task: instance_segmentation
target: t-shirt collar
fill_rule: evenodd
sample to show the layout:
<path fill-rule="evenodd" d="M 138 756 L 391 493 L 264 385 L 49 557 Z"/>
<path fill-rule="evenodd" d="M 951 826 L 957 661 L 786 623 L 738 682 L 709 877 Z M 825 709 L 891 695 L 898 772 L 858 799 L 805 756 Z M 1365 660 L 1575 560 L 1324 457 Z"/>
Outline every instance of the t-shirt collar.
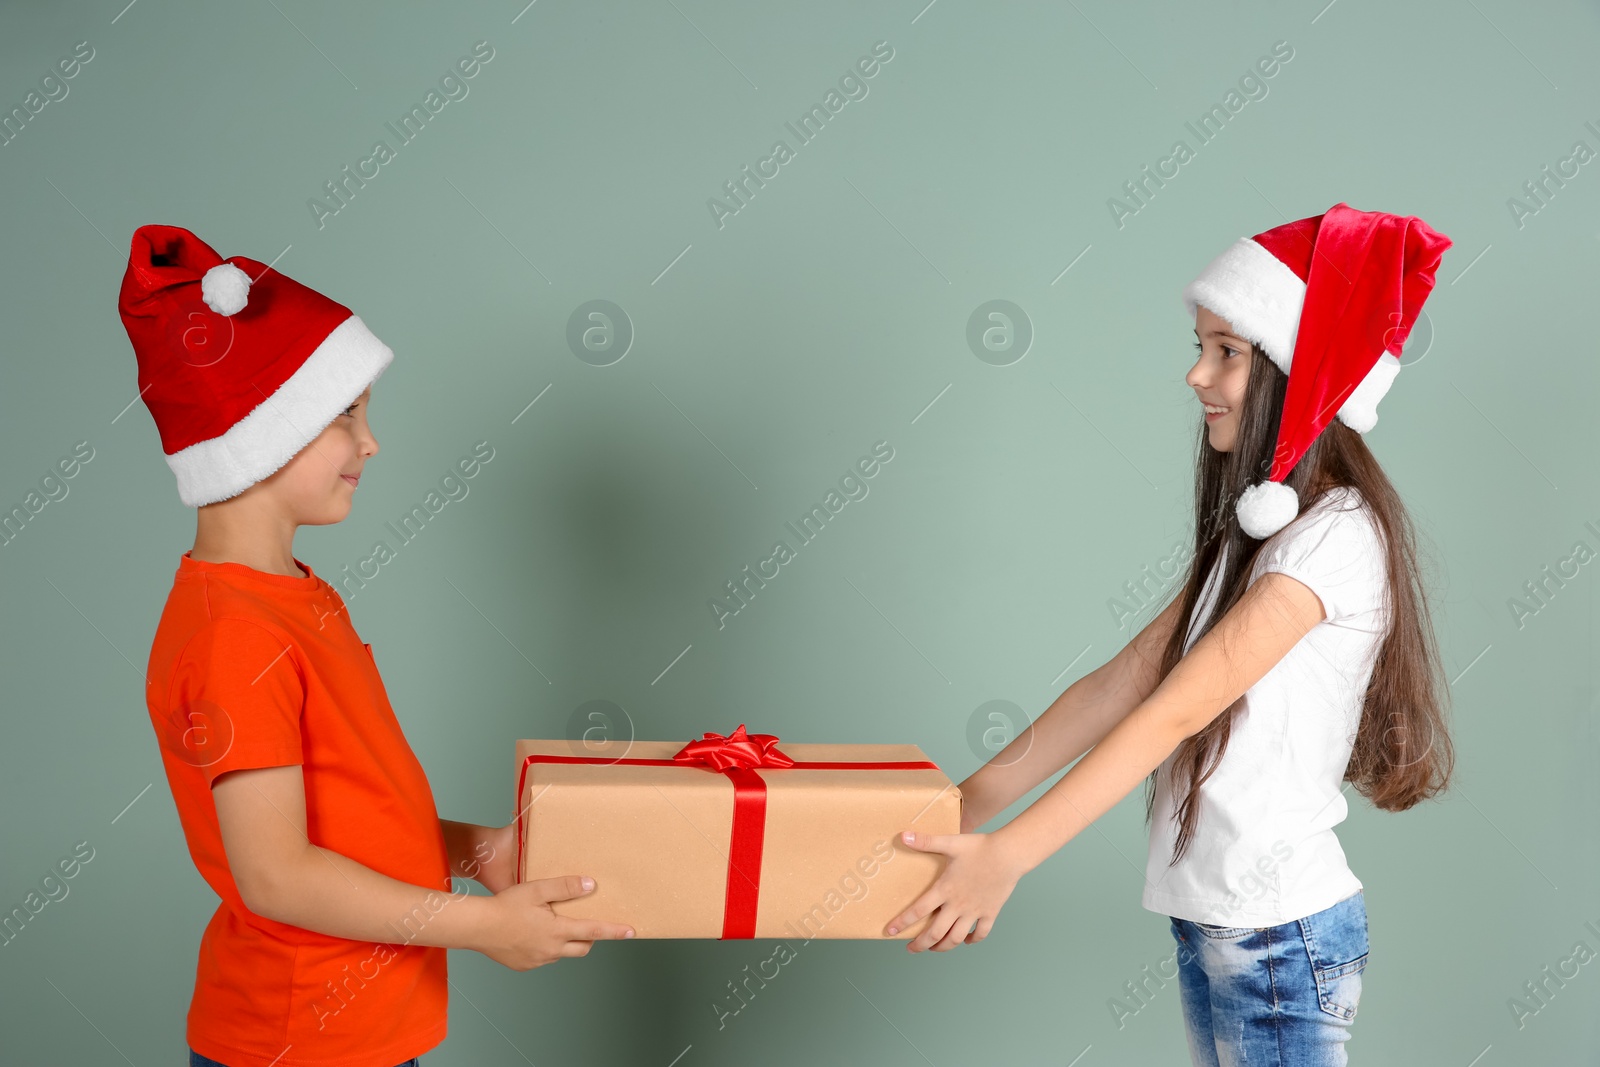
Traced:
<path fill-rule="evenodd" d="M 295 558 L 294 562 L 307 572 L 305 578 L 264 572 L 238 562 L 218 562 L 195 560 L 191 554 L 192 550 L 186 550 L 180 557 L 179 574 L 212 574 L 242 581 L 275 586 L 283 589 L 309 591 L 316 590 L 322 585 L 322 581 L 308 564 Z"/>

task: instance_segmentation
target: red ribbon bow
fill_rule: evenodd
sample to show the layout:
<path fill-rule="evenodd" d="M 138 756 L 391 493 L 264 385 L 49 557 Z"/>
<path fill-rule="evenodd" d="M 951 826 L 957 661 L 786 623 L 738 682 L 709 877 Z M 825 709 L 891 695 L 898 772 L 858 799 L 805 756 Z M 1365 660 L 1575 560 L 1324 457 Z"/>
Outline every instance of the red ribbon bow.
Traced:
<path fill-rule="evenodd" d="M 794 760 L 775 747 L 779 739 L 775 734 L 747 734 L 745 725 L 741 724 L 728 736 L 706 731 L 702 738 L 688 743 L 672 757 L 677 761 L 703 764 L 718 772 L 732 768 L 749 769 L 761 767 L 772 768 L 788 768 L 794 766 Z"/>

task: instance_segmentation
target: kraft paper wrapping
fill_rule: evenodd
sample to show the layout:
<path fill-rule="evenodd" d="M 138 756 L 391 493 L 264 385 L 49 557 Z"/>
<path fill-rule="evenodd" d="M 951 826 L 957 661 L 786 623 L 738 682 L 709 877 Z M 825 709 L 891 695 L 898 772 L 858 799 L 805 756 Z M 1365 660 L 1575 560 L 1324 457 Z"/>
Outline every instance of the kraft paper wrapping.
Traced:
<path fill-rule="evenodd" d="M 702 765 L 643 766 L 618 763 L 574 764 L 528 762 L 529 755 L 671 760 L 684 742 L 638 741 L 592 745 L 566 740 L 519 740 L 516 760 L 521 830 L 518 881 L 573 875 L 592 876 L 597 889 L 582 897 L 551 904 L 557 915 L 630 924 L 639 938 L 719 938 L 723 937 L 735 787 L 729 776 Z M 959 833 L 962 799 L 959 789 L 938 768 L 823 769 L 756 767 L 767 788 L 754 938 L 909 939 L 926 929 L 927 916 L 891 937 L 883 933 L 888 922 L 931 886 L 947 860 L 943 855 L 914 851 L 898 839 L 902 829 L 939 834 Z M 797 762 L 926 762 L 927 756 L 915 745 L 779 743 L 777 748 Z"/>

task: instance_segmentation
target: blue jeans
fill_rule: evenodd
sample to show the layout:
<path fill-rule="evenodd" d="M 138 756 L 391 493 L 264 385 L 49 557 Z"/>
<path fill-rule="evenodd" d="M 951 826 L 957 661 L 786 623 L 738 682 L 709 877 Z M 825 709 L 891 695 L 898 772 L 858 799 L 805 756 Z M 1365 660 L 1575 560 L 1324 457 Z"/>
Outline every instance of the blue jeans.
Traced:
<path fill-rule="evenodd" d="M 1171 929 L 1178 942 L 1179 982 L 1191 1059 L 1197 1067 L 1344 1067 L 1348 1062 L 1345 1046 L 1356 1014 L 1369 948 L 1364 894 L 1360 891 L 1324 910 L 1274 927 L 1229 928 L 1173 918 Z"/>
<path fill-rule="evenodd" d="M 227 1066 L 196 1052 L 191 1048 L 189 1052 L 189 1067 L 227 1067 Z M 419 1067 L 419 1059 L 415 1057 L 397 1066 L 400 1067 Z"/>

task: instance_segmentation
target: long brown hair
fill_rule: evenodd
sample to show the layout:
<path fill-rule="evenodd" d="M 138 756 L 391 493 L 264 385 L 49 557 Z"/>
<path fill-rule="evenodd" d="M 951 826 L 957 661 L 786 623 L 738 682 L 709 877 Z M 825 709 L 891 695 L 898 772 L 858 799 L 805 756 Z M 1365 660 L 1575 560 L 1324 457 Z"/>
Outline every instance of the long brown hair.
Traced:
<path fill-rule="evenodd" d="M 1455 761 L 1443 714 L 1447 691 L 1420 576 L 1413 529 L 1398 494 L 1359 434 L 1334 418 L 1285 478 L 1298 495 L 1302 515 L 1325 493 L 1338 486 L 1354 486 L 1369 508 L 1386 543 L 1389 627 L 1376 656 L 1345 778 L 1381 810 L 1402 811 L 1446 789 Z M 1227 544 L 1227 562 L 1211 613 L 1195 635 L 1196 642 L 1244 595 L 1250 568 L 1263 542 L 1241 530 L 1233 507 L 1246 486 L 1265 478 L 1270 469 L 1288 378 L 1254 343 L 1235 449 L 1223 453 L 1209 446 L 1204 420 L 1200 422 L 1195 471 L 1195 552 L 1182 590 L 1179 620 L 1166 643 L 1158 677 L 1163 680 L 1182 658 L 1188 628 L 1205 578 Z M 1184 795 L 1174 816 L 1180 827 L 1171 864 L 1184 855 L 1196 829 L 1200 788 L 1216 768 L 1228 744 L 1233 718 L 1247 699 L 1243 695 L 1208 724 L 1178 746 L 1171 764 Z M 1153 818 L 1154 788 L 1161 770 L 1159 766 L 1147 782 L 1146 823 Z"/>

